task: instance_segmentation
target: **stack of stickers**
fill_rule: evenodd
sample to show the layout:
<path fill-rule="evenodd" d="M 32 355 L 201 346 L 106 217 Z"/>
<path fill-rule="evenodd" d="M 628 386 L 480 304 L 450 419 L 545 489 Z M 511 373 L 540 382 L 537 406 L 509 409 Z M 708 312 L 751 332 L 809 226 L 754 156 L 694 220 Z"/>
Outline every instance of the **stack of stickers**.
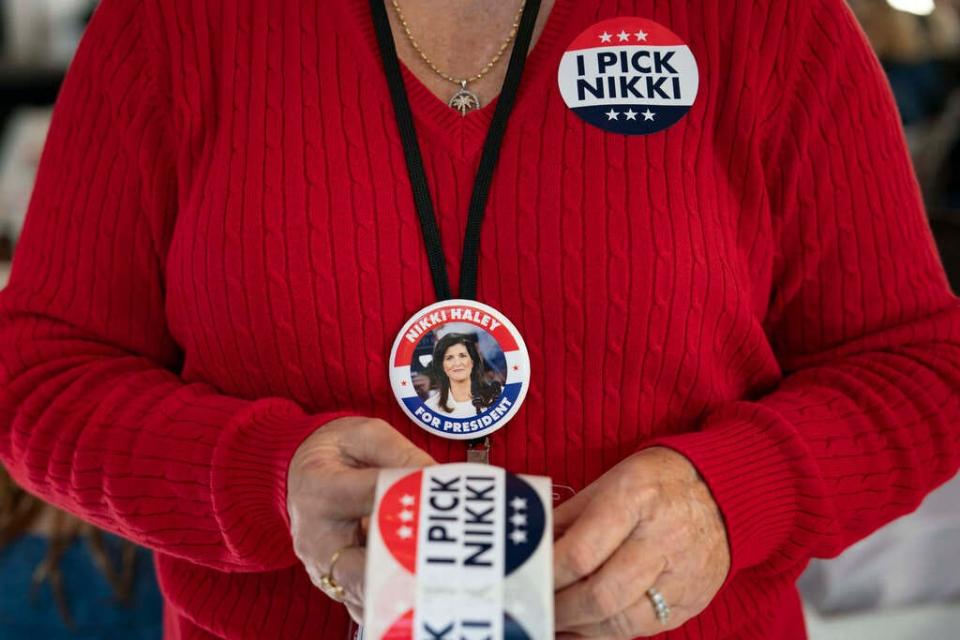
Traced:
<path fill-rule="evenodd" d="M 376 503 L 368 539 L 364 637 L 371 640 L 472 639 L 546 640 L 553 638 L 552 532 L 550 504 L 551 484 L 549 478 L 515 475 L 489 465 L 462 463 L 433 466 L 422 470 L 383 470 L 379 478 Z"/>

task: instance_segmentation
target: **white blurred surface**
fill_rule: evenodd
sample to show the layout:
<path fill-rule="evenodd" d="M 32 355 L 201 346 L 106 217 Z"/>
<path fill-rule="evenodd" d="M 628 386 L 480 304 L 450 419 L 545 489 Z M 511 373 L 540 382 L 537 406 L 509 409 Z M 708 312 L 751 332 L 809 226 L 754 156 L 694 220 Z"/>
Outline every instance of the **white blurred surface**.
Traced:
<path fill-rule="evenodd" d="M 37 171 L 50 122 L 52 110 L 47 107 L 23 107 L 15 111 L 11 116 L 9 125 L 0 137 L 0 230 L 7 230 L 14 241 L 18 238 L 28 207 Z"/>
<path fill-rule="evenodd" d="M 96 0 L 3 0 L 0 4 L 0 11 L 3 15 L 5 45 L 1 52 L 4 63 L 18 65 L 65 67 L 72 58 L 85 26 L 84 21 Z"/>
<path fill-rule="evenodd" d="M 805 607 L 806 621 L 810 640 L 960 640 L 960 603 L 949 604 L 920 606 L 882 610 L 866 613 L 824 617 L 819 615 L 811 607 Z"/>
<path fill-rule="evenodd" d="M 952 602 L 960 600 L 960 475 L 929 494 L 915 512 L 896 520 L 850 547 L 837 557 L 829 560 L 813 560 L 797 583 L 806 603 L 822 615 Z M 954 636 L 960 640 L 960 624 Z"/>

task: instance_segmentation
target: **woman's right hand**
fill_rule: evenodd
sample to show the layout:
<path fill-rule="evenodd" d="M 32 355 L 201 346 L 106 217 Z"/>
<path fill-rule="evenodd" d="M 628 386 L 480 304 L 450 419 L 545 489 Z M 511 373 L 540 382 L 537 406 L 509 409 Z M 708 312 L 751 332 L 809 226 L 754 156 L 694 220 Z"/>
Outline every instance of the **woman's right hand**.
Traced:
<path fill-rule="evenodd" d="M 418 468 L 436 463 L 427 453 L 418 448 L 382 419 L 347 417 L 331 421 L 310 435 L 295 452 L 288 469 L 287 504 L 294 549 L 315 586 L 322 589 L 321 578 L 327 574 L 332 557 L 339 550 L 343 550 L 335 564 L 333 578 L 344 590 L 345 604 L 354 620 L 361 623 L 363 612 L 363 588 L 365 569 L 365 550 L 362 546 L 360 521 L 372 513 L 378 474 L 381 468 Z"/>

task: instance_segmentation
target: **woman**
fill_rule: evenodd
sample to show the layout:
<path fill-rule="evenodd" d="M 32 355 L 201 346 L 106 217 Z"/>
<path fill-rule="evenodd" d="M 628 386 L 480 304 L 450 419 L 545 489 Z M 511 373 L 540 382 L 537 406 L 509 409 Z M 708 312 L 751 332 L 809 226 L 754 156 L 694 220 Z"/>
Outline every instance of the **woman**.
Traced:
<path fill-rule="evenodd" d="M 493 435 L 490 462 L 577 489 L 554 513 L 557 629 L 568 637 L 631 637 L 675 629 L 670 638 L 803 638 L 802 612 L 793 582 L 811 556 L 829 556 L 914 507 L 960 465 L 960 311 L 933 246 L 886 83 L 843 0 L 543 1 L 490 189 L 477 276 L 479 298 L 511 319 L 528 343 L 532 376 L 526 401 L 511 423 Z M 362 609 L 363 561 L 358 521 L 370 512 L 377 467 L 409 467 L 465 458 L 464 449 L 425 432 L 405 418 L 390 391 L 387 354 L 406 317 L 436 300 L 413 201 L 432 194 L 443 251 L 429 256 L 458 275 L 466 209 L 506 62 L 493 60 L 512 33 L 518 4 L 482 1 L 398 0 L 399 9 L 365 1 L 103 0 L 63 86 L 8 289 L 0 296 L 0 459 L 24 487 L 102 527 L 154 549 L 170 638 L 340 638 Z M 669 29 L 693 51 L 699 73 L 697 102 L 671 129 L 644 137 L 610 133 L 570 112 L 556 87 L 563 49 L 593 23 L 621 15 L 639 15 Z M 407 93 L 430 189 L 411 190 L 391 96 L 399 79 Z M 387 79 L 370 11 L 384 9 L 403 67 Z M 465 83 L 482 106 L 460 115 L 470 101 L 432 68 Z"/>
<path fill-rule="evenodd" d="M 501 388 L 497 382 L 491 383 L 485 380 L 484 367 L 475 342 L 463 334 L 451 333 L 443 336 L 435 345 L 430 370 L 430 374 L 437 389 L 427 398 L 425 405 L 434 412 L 460 418 L 469 418 L 479 414 L 493 403 L 500 394 Z"/>

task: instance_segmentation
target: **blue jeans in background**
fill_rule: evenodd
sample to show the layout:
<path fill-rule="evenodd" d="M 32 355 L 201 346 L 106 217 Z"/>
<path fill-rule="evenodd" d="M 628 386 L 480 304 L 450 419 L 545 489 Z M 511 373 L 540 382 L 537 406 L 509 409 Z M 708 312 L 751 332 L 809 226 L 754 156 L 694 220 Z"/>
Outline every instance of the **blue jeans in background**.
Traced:
<path fill-rule="evenodd" d="M 106 579 L 94 564 L 85 541 L 75 540 L 64 554 L 59 565 L 62 576 L 64 596 L 74 622 L 73 631 L 67 627 L 55 602 L 49 585 L 46 581 L 31 595 L 31 579 L 36 568 L 46 557 L 49 542 L 43 536 L 25 535 L 0 550 L 0 640 L 160 640 L 162 636 L 162 599 L 157 586 L 151 555 L 148 551 L 138 548 L 132 592 L 127 602 L 119 603 Z M 103 534 L 105 547 L 116 565 L 122 542 L 114 536 Z"/>

